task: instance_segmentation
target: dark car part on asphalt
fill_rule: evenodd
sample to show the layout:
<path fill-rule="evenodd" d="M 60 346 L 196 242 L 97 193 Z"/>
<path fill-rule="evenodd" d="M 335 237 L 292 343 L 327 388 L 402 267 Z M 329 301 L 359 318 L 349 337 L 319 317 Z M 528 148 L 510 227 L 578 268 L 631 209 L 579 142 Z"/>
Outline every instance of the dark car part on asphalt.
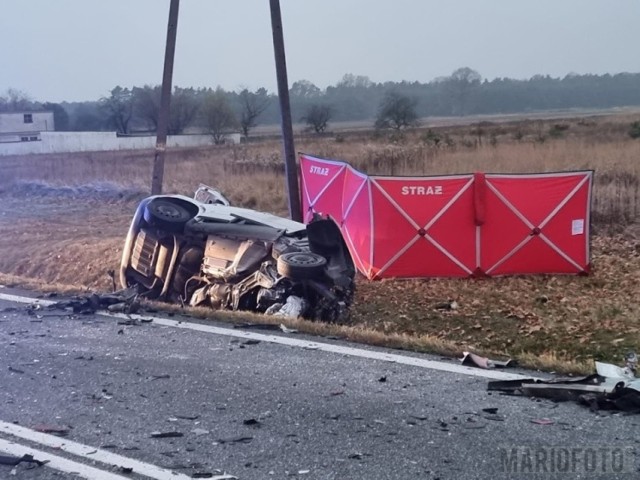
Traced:
<path fill-rule="evenodd" d="M 217 190 L 201 185 L 193 199 L 179 195 L 154 196 L 143 200 L 136 210 L 125 242 L 120 271 L 120 282 L 124 288 L 135 288 L 140 297 L 194 306 L 207 305 L 217 309 L 240 310 L 340 322 L 348 319 L 348 310 L 353 299 L 355 269 L 338 226 L 330 218 L 317 218 L 307 225 L 269 214 L 232 206 Z"/>
<path fill-rule="evenodd" d="M 488 382 L 488 391 L 500 391 L 506 394 L 545 398 L 555 401 L 575 401 L 588 406 L 593 410 L 606 409 L 614 409 L 628 411 L 640 412 L 640 379 L 635 377 L 634 370 L 631 366 L 635 367 L 633 360 L 634 356 L 628 355 L 625 367 L 619 367 L 608 363 L 595 362 L 596 373 L 588 376 L 576 379 L 567 379 L 563 378 L 550 380 L 530 379 Z"/>
<path fill-rule="evenodd" d="M 9 456 L 4 455 L 0 455 L 0 465 L 16 466 L 21 463 L 34 463 L 39 466 L 45 465 L 48 462 L 44 461 L 40 461 L 36 459 L 30 454 L 26 454 L 21 457 Z"/>

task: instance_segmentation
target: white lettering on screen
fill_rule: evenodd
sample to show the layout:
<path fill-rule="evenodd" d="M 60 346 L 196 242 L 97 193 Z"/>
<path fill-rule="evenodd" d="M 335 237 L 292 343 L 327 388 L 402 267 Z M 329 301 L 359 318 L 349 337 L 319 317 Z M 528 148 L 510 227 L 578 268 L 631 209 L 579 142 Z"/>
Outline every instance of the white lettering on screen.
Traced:
<path fill-rule="evenodd" d="M 443 195 L 443 188 L 440 184 L 435 186 L 403 186 L 401 190 L 402 195 Z"/>
<path fill-rule="evenodd" d="M 328 176 L 329 172 L 329 169 L 325 167 L 311 166 L 309 171 L 313 174 Z"/>

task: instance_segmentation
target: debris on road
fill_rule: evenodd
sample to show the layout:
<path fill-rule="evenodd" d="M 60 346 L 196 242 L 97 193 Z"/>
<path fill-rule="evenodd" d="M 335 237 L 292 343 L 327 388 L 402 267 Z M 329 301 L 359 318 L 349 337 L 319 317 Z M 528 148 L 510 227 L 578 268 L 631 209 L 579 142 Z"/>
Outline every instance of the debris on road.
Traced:
<path fill-rule="evenodd" d="M 298 332 L 299 331 L 295 329 L 291 329 L 287 327 L 283 324 L 280 324 L 279 327 L 280 330 L 284 333 L 294 334 Z"/>
<path fill-rule="evenodd" d="M 483 415 L 483 418 L 487 420 L 498 421 L 505 421 L 506 417 L 504 415 L 496 414 L 485 414 L 487 415 Z"/>
<path fill-rule="evenodd" d="M 245 443 L 249 443 L 253 440 L 253 436 L 242 436 L 238 437 L 235 437 L 218 439 L 217 442 L 220 444 L 228 444 Z"/>
<path fill-rule="evenodd" d="M 161 431 L 153 431 L 155 432 L 151 432 L 150 437 L 153 438 L 177 438 L 182 437 L 185 435 L 181 432 L 175 431 L 159 432 Z"/>
<path fill-rule="evenodd" d="M 640 378 L 635 377 L 635 371 L 637 364 L 637 357 L 633 354 L 628 354 L 624 368 L 611 364 L 595 362 L 596 373 L 588 376 L 576 379 L 570 379 L 562 378 L 549 380 L 531 379 L 488 382 L 488 391 L 500 391 L 507 394 L 546 398 L 556 401 L 575 401 L 588 406 L 595 411 L 602 409 L 614 409 L 627 411 L 640 412 Z"/>
<path fill-rule="evenodd" d="M 21 457 L 10 456 L 4 455 L 0 455 L 0 465 L 15 466 L 19 465 L 21 463 L 34 463 L 38 466 L 46 465 L 47 461 L 40 461 L 36 459 L 30 454 L 26 454 Z"/>
<path fill-rule="evenodd" d="M 71 427 L 65 426 L 46 424 L 38 424 L 33 426 L 32 425 L 32 429 L 38 432 L 50 434 L 58 436 L 65 436 L 70 432 Z"/>
<path fill-rule="evenodd" d="M 514 366 L 515 362 L 511 359 L 505 361 L 495 360 L 480 356 L 470 352 L 463 352 L 463 358 L 460 359 L 462 365 L 468 366 L 472 366 L 485 369 L 498 368 L 505 368 L 509 367 Z"/>
<path fill-rule="evenodd" d="M 47 310 L 58 310 L 69 311 L 75 314 L 86 315 L 93 314 L 100 310 L 115 311 L 122 312 L 128 314 L 136 313 L 140 308 L 140 303 L 138 293 L 136 288 L 127 288 L 111 294 L 101 294 L 95 293 L 79 296 L 75 296 L 67 300 L 57 302 L 47 307 Z M 29 308 L 32 312 L 43 309 L 39 304 L 35 304 Z"/>
<path fill-rule="evenodd" d="M 183 420 L 196 420 L 201 416 L 197 415 L 187 415 L 181 414 L 183 415 L 175 415 L 175 418 Z"/>
<path fill-rule="evenodd" d="M 262 426 L 261 425 L 261 422 L 258 420 L 254 418 L 250 418 L 243 421 L 243 424 L 247 426 L 258 427 Z"/>
<path fill-rule="evenodd" d="M 198 478 L 207 479 L 212 478 L 215 480 L 237 480 L 237 477 L 225 473 L 221 473 L 219 470 L 215 472 L 196 472 L 191 475 L 191 478 Z"/>
<path fill-rule="evenodd" d="M 534 419 L 530 420 L 530 422 L 535 424 L 542 425 L 550 425 L 554 424 L 554 421 L 547 418 L 543 418 L 539 419 Z"/>

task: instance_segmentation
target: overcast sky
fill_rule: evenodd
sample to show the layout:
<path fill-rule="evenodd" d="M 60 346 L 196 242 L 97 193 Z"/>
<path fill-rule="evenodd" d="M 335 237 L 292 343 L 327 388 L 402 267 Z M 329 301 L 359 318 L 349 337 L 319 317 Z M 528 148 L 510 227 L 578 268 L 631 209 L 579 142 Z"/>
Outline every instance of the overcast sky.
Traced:
<path fill-rule="evenodd" d="M 289 83 L 306 78 L 321 88 L 337 83 L 345 73 L 368 76 L 374 82 L 407 80 L 425 82 L 450 74 L 458 67 L 469 66 L 486 78 L 529 78 L 538 73 L 560 78 L 567 74 L 640 72 L 640 0 L 281 0 Z M 169 0 L 0 0 L 0 95 L 12 86 L 41 101 L 70 101 L 97 100 L 117 84 L 127 87 L 161 83 Z M 181 0 L 173 85 L 201 87 L 219 85 L 228 90 L 264 87 L 275 93 L 276 83 L 268 0 Z"/>

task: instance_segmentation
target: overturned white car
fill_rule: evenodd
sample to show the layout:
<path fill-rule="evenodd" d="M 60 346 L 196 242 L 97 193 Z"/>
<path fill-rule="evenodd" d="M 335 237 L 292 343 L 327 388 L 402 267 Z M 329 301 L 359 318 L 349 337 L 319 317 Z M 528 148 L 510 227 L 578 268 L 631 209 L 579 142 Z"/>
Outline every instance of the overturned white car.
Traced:
<path fill-rule="evenodd" d="M 140 294 L 148 298 L 190 305 L 209 305 L 214 308 L 288 314 L 329 321 L 342 321 L 347 318 L 354 291 L 354 265 L 337 226 L 331 219 L 318 219 L 307 225 L 266 213 L 231 206 L 221 193 L 209 187 L 201 186 L 193 199 L 179 195 L 161 195 L 145 198 L 137 208 L 126 239 L 120 269 L 120 281 L 124 288 L 137 286 Z"/>

